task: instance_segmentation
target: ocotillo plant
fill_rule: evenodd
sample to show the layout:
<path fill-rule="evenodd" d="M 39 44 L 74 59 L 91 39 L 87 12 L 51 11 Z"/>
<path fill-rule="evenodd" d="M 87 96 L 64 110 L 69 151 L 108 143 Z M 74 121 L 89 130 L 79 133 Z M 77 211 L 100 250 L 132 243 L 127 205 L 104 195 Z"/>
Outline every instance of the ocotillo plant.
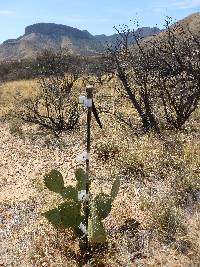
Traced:
<path fill-rule="evenodd" d="M 64 201 L 64 202 L 57 207 L 44 213 L 43 214 L 49 222 L 53 224 L 54 227 L 59 228 L 72 228 L 77 236 L 83 238 L 85 241 L 86 248 L 98 244 L 102 244 L 106 242 L 106 233 L 102 221 L 104 219 L 108 216 L 111 210 L 112 204 L 119 190 L 120 182 L 118 178 L 113 182 L 110 195 L 102 192 L 102 190 L 97 196 L 93 197 L 90 191 L 89 168 L 90 142 L 90 134 L 91 116 L 93 112 L 100 127 L 102 127 L 95 107 L 92 98 L 92 87 L 88 86 L 86 89 L 87 93 L 87 97 L 83 96 L 79 98 L 80 103 L 84 104 L 88 108 L 87 117 L 87 150 L 77 157 L 86 161 L 86 171 L 82 168 L 75 169 L 76 187 L 70 186 L 65 187 L 62 174 L 57 170 L 53 170 L 44 176 L 44 182 L 47 188 L 52 191 L 61 195 Z"/>

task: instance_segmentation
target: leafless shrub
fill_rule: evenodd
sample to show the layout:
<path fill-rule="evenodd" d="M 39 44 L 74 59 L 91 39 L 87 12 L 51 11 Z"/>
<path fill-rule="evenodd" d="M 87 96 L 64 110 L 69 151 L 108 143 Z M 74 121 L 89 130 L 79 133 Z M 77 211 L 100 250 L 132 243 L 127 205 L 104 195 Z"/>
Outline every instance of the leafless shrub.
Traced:
<path fill-rule="evenodd" d="M 70 63 L 67 56 L 65 55 L 63 51 L 54 52 L 52 51 L 45 50 L 37 57 L 38 66 L 37 70 L 39 74 L 38 82 L 39 84 L 40 92 L 34 100 L 30 100 L 26 101 L 26 106 L 27 110 L 26 114 L 23 114 L 23 118 L 27 121 L 35 123 L 43 126 L 48 129 L 52 130 L 57 137 L 62 131 L 73 130 L 77 124 L 79 116 L 78 111 L 77 103 L 73 99 L 73 94 L 72 89 L 79 75 L 75 70 L 70 68 Z"/>
<path fill-rule="evenodd" d="M 83 79 L 84 85 L 90 84 L 103 86 L 104 84 L 108 84 L 110 80 L 114 79 L 114 75 L 110 70 L 107 58 L 103 55 L 98 57 L 90 59 L 85 65 L 84 68 L 84 74 Z"/>
<path fill-rule="evenodd" d="M 153 90 L 152 85 L 150 81 L 151 77 L 151 71 L 152 67 L 149 60 L 151 51 L 146 51 L 140 44 L 140 36 L 136 34 L 134 30 L 130 30 L 127 25 L 123 25 L 120 29 L 115 28 L 119 34 L 119 38 L 117 38 L 116 45 L 108 47 L 108 56 L 112 63 L 111 67 L 121 82 L 126 93 L 128 97 L 132 103 L 138 114 L 141 119 L 143 126 L 146 131 L 153 128 L 158 131 L 158 125 L 153 111 L 152 104 L 153 95 L 152 94 Z M 136 45 L 137 49 L 133 50 L 133 46 L 130 42 L 132 39 Z"/>
<path fill-rule="evenodd" d="M 166 22 L 166 28 L 164 41 L 157 40 L 153 45 L 154 47 L 157 62 L 159 63 L 156 80 L 156 86 L 159 90 L 163 105 L 166 119 L 169 125 L 171 125 L 177 129 L 181 128 L 189 118 L 192 113 L 198 106 L 200 95 L 200 66 L 199 62 L 200 58 L 200 42 L 197 33 L 193 33 L 189 28 L 189 26 L 185 28 L 179 24 L 170 26 L 170 22 L 169 18 Z"/>
<path fill-rule="evenodd" d="M 108 57 L 112 63 L 111 70 L 115 72 L 121 83 L 129 99 L 132 103 L 138 114 L 146 131 L 154 128 L 158 133 L 161 121 L 160 110 L 162 106 L 163 113 L 168 125 L 175 127 L 176 129 L 180 129 L 189 118 L 192 113 L 198 106 L 200 95 L 200 66 L 199 62 L 200 58 L 200 42 L 197 34 L 193 33 L 189 28 L 184 28 L 179 25 L 171 25 L 170 19 L 166 19 L 166 29 L 160 35 L 152 37 L 148 40 L 143 40 L 134 30 L 130 30 L 127 25 L 123 25 L 120 29 L 116 29 L 119 35 L 115 45 L 108 47 Z"/>

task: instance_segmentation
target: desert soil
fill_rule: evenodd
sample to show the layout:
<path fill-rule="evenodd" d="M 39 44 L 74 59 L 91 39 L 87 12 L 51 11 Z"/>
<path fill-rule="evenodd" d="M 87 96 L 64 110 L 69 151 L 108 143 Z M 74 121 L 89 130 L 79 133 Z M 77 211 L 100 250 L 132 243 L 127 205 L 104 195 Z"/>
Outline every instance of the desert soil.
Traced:
<path fill-rule="evenodd" d="M 73 142 L 69 142 L 67 148 L 64 150 L 57 149 L 54 147 L 49 148 L 44 146 L 41 144 L 34 144 L 28 140 L 24 140 L 14 136 L 9 133 L 9 126 L 1 122 L 0 127 L 0 170 L 1 175 L 0 184 L 0 216 L 1 220 L 0 235 L 0 266 L 28 266 L 26 257 L 30 256 L 32 241 L 38 230 L 38 226 L 41 220 L 41 205 L 44 201 L 43 197 L 40 193 L 43 187 L 42 178 L 44 174 L 54 168 L 58 169 L 65 175 L 64 178 L 66 183 L 71 181 L 72 177 L 72 169 L 76 164 L 75 160 L 77 153 L 81 153 L 75 148 L 77 147 Z"/>

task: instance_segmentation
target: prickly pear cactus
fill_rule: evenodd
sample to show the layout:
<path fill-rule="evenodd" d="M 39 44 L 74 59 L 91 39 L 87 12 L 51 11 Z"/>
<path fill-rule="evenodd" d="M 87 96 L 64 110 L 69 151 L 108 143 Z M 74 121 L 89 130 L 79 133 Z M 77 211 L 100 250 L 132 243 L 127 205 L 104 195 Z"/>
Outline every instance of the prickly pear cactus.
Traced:
<path fill-rule="evenodd" d="M 44 178 L 44 182 L 47 188 L 50 190 L 54 192 L 59 193 L 64 189 L 64 183 L 62 174 L 58 171 L 56 170 L 52 170 L 50 173 L 45 175 Z"/>
<path fill-rule="evenodd" d="M 61 204 L 57 207 L 42 214 L 54 227 L 59 228 L 67 228 L 69 227 L 73 229 L 75 233 L 80 232 L 81 225 L 85 225 L 85 218 L 82 212 L 85 202 L 84 198 L 80 198 L 80 195 L 85 193 L 86 187 L 86 174 L 82 168 L 80 168 L 75 171 L 75 177 L 77 182 L 75 187 L 71 186 L 65 187 L 63 177 L 61 173 L 57 170 L 53 170 L 48 174 L 44 175 L 44 183 L 49 190 L 56 193 L 60 194 L 65 202 Z M 88 222 L 88 228 L 86 234 L 88 235 L 88 239 L 91 244 L 100 243 L 106 242 L 106 233 L 103 226 L 102 220 L 106 218 L 109 214 L 111 210 L 113 202 L 119 190 L 120 182 L 118 178 L 117 178 L 112 185 L 111 194 L 109 195 L 102 192 L 98 194 L 95 198 L 90 197 L 89 202 L 89 208 L 90 212 Z"/>
<path fill-rule="evenodd" d="M 95 201 L 91 201 L 90 206 L 90 214 L 88 224 L 88 238 L 90 243 L 92 244 L 101 243 L 105 243 L 106 241 L 106 234 L 104 229 L 103 224 L 99 216 L 97 208 L 96 203 Z"/>
<path fill-rule="evenodd" d="M 81 204 L 78 200 L 78 194 L 77 185 L 76 187 L 70 186 L 65 187 L 64 185 L 64 181 L 62 175 L 59 171 L 53 169 L 50 173 L 44 176 L 44 182 L 46 186 L 49 190 L 60 194 L 65 201 L 65 202 L 60 205 L 57 207 L 42 214 L 54 227 L 59 228 L 63 228 L 72 227 L 75 231 L 79 224 L 80 224 L 83 217 L 81 213 Z M 84 176 L 79 175 L 79 179 L 77 182 L 77 184 L 83 183 Z M 84 174 L 85 175 L 83 170 L 82 174 Z"/>
<path fill-rule="evenodd" d="M 75 172 L 75 176 L 77 181 L 76 187 L 78 191 L 85 190 L 86 188 L 86 175 L 83 169 L 82 168 L 78 168 Z"/>
<path fill-rule="evenodd" d="M 111 198 L 108 194 L 102 193 L 100 193 L 100 194 L 96 196 L 94 200 L 95 202 L 96 208 L 98 212 L 98 215 L 100 219 L 105 219 L 109 214 L 111 210 L 112 202 L 111 203 Z"/>
<path fill-rule="evenodd" d="M 117 195 L 119 190 L 120 184 L 120 179 L 118 178 L 117 177 L 113 183 L 111 191 L 111 198 L 112 202 L 113 202 Z"/>

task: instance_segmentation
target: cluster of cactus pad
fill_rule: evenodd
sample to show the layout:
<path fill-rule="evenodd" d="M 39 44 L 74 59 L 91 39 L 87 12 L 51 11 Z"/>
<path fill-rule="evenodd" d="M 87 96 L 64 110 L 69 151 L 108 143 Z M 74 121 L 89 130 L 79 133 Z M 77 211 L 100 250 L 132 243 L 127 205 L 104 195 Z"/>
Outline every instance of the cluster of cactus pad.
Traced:
<path fill-rule="evenodd" d="M 48 221 L 56 228 L 72 228 L 75 234 L 80 235 L 80 225 L 86 225 L 85 218 L 84 209 L 85 201 L 81 200 L 79 196 L 81 192 L 85 192 L 86 188 L 86 173 L 82 168 L 78 168 L 75 172 L 75 175 L 77 182 L 75 187 L 71 186 L 65 187 L 63 178 L 61 173 L 57 170 L 53 170 L 48 174 L 44 175 L 44 182 L 47 188 L 52 191 L 61 195 L 64 200 L 64 202 L 57 207 L 48 211 L 43 214 Z M 118 192 L 120 183 L 118 177 L 113 183 L 110 195 L 102 192 L 94 197 L 90 196 L 88 201 L 89 205 L 89 209 L 88 228 L 87 234 L 88 240 L 91 244 L 104 243 L 106 242 L 106 233 L 102 221 L 104 219 L 108 216 L 111 210 L 112 204 Z"/>

